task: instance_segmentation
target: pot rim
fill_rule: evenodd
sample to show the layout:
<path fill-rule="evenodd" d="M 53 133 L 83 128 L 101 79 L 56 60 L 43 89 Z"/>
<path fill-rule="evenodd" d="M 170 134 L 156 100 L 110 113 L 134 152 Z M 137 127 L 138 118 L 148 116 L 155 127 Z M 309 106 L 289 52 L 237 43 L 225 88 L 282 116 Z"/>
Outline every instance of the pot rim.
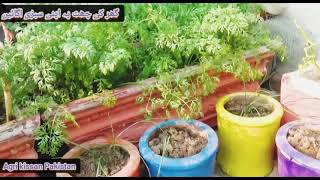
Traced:
<path fill-rule="evenodd" d="M 128 141 L 121 139 L 114 139 L 106 137 L 98 137 L 94 139 L 81 144 L 82 147 L 93 148 L 102 146 L 113 143 L 115 141 L 116 145 L 121 147 L 129 153 L 129 158 L 127 164 L 119 171 L 111 176 L 107 176 L 110 177 L 123 177 L 132 174 L 139 168 L 140 162 L 140 155 L 138 149 L 133 144 Z M 87 151 L 78 146 L 75 146 L 62 157 L 62 159 L 76 158 L 74 156 L 74 155 L 81 154 Z M 56 173 L 58 178 L 59 177 L 70 177 L 72 176 L 68 173 Z"/>
<path fill-rule="evenodd" d="M 279 130 L 276 136 L 276 142 L 277 148 L 281 153 L 283 155 L 288 159 L 293 162 L 308 167 L 309 169 L 320 170 L 320 160 L 315 159 L 297 150 L 288 142 L 287 137 L 288 130 L 293 127 L 301 125 L 320 125 L 320 121 L 312 120 L 296 120 L 288 123 L 282 126 Z"/>
<path fill-rule="evenodd" d="M 265 116 L 259 117 L 245 117 L 236 115 L 231 113 L 224 108 L 224 105 L 233 97 L 240 96 L 244 96 L 245 92 L 235 92 L 237 93 L 232 93 L 228 95 L 222 97 L 217 101 L 216 108 L 216 112 L 222 116 L 226 119 L 233 122 L 234 123 L 239 124 L 243 126 L 266 126 L 271 124 L 277 121 L 278 117 L 282 116 L 284 112 L 282 106 L 278 101 L 271 97 L 260 93 L 254 92 L 246 92 L 247 97 L 248 96 L 257 96 L 261 97 L 266 100 L 273 105 L 274 109 L 273 112 Z"/>
<path fill-rule="evenodd" d="M 139 144 L 139 149 L 141 154 L 146 161 L 147 162 L 152 162 L 159 166 L 160 166 L 161 158 L 163 163 L 161 166 L 167 168 L 183 170 L 184 169 L 189 169 L 197 166 L 210 157 L 212 154 L 217 153 L 218 149 L 218 139 L 217 135 L 213 129 L 209 126 L 199 121 L 191 119 L 189 120 L 171 119 L 158 124 L 153 126 L 146 131 L 140 139 Z M 181 158 L 175 158 L 163 157 L 153 152 L 148 143 L 150 139 L 159 129 L 171 126 L 175 126 L 176 125 L 194 125 L 202 130 L 202 132 L 206 133 L 208 138 L 207 144 L 199 153 L 192 156 Z"/>
<path fill-rule="evenodd" d="M 318 80 L 314 80 L 316 79 L 309 78 L 305 75 L 303 71 L 297 70 L 292 72 L 284 74 L 284 75 L 288 76 L 286 78 L 291 75 L 293 77 L 289 77 L 292 79 L 291 81 L 295 80 L 294 81 L 295 84 L 303 84 L 304 86 L 302 87 L 307 93 L 312 95 L 316 97 L 315 98 L 320 96 L 320 91 L 319 93 L 320 85 L 319 87 L 320 81 Z M 297 87 L 300 88 L 300 86 Z"/>

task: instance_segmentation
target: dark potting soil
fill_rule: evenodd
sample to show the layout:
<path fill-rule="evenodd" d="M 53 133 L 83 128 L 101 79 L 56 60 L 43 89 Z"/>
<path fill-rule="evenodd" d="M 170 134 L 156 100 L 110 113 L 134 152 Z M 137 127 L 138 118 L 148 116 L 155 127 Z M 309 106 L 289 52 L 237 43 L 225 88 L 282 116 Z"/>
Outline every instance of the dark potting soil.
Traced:
<path fill-rule="evenodd" d="M 320 129 L 319 127 L 315 128 L 306 127 L 302 126 L 300 126 L 289 129 L 287 139 L 290 144 L 297 150 L 313 158 L 320 160 Z"/>
<path fill-rule="evenodd" d="M 88 151 L 83 154 L 79 157 L 81 166 L 80 167 L 80 174 L 74 174 L 74 176 L 79 177 L 88 177 L 107 176 L 111 176 L 120 171 L 127 163 L 129 159 L 129 153 L 121 147 L 120 146 L 112 145 L 105 145 L 105 146 L 92 149 L 94 151 Z"/>
<path fill-rule="evenodd" d="M 207 144 L 207 135 L 202 132 L 197 127 L 193 126 L 172 126 L 161 129 L 164 131 L 158 131 L 154 137 L 149 141 L 149 145 L 152 150 L 157 154 L 162 156 L 173 158 L 181 158 L 191 156 L 199 153 Z"/>
<path fill-rule="evenodd" d="M 236 96 L 229 100 L 224 106 L 225 109 L 231 113 L 239 116 L 248 117 L 260 117 L 265 116 L 271 114 L 274 110 L 272 104 L 268 103 L 268 101 L 260 97 L 256 96 L 246 96 L 248 97 L 242 96 Z"/>

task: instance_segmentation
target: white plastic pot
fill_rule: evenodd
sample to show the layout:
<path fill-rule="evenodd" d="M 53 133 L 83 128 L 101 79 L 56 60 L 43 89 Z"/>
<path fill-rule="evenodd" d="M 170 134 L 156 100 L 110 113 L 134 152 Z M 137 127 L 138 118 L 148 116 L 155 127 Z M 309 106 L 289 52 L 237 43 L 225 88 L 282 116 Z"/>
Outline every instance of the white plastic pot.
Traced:
<path fill-rule="evenodd" d="M 320 120 L 320 113 L 319 109 L 320 105 L 320 80 L 314 80 L 307 78 L 298 71 L 287 73 L 282 76 L 281 85 L 281 89 L 280 102 L 290 113 L 286 112 L 287 116 L 293 114 L 296 116 L 290 116 L 293 118 L 284 118 L 285 123 L 293 120 L 300 119 L 307 119 Z"/>

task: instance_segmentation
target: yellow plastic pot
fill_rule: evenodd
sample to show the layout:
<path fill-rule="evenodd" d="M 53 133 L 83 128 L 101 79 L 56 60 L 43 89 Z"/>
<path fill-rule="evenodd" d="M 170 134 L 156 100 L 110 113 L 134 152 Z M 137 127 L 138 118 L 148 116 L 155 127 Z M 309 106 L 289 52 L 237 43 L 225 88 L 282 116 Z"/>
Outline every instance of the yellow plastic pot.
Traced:
<path fill-rule="evenodd" d="M 272 113 L 266 116 L 260 117 L 244 117 L 235 115 L 227 111 L 223 106 L 232 98 L 238 96 L 244 96 L 244 92 L 240 92 L 227 95 L 219 99 L 216 106 L 218 125 L 218 134 L 220 145 L 218 157 L 218 163 L 223 171 L 230 176 L 266 176 L 273 170 L 273 157 L 274 153 L 276 132 L 280 126 L 280 122 L 283 115 L 283 109 L 280 103 L 271 97 L 261 94 L 249 92 L 245 92 L 247 96 L 259 96 L 266 100 L 273 105 L 274 108 Z"/>

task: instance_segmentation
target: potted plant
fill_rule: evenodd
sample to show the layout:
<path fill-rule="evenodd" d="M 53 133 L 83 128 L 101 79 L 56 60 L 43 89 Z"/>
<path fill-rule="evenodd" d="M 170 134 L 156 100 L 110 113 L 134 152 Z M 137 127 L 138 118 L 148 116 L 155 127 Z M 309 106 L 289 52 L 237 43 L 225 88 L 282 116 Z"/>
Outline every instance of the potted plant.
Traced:
<path fill-rule="evenodd" d="M 295 121 L 289 122 L 280 128 L 277 134 L 276 138 L 276 142 L 278 153 L 278 172 L 279 176 L 288 177 L 320 177 L 320 125 L 319 121 L 301 120 L 297 120 Z"/>
<path fill-rule="evenodd" d="M 213 176 L 214 174 L 216 156 L 218 149 L 218 139 L 216 134 L 212 128 L 205 124 L 195 120 L 169 120 L 156 125 L 155 125 L 148 129 L 140 139 L 139 144 L 139 150 L 150 170 L 151 176 L 155 177 L 172 176 Z"/>
<path fill-rule="evenodd" d="M 61 159 L 72 159 L 79 158 L 81 167 L 80 168 L 80 174 L 57 173 L 57 177 L 107 177 L 136 177 L 140 176 L 140 171 L 139 167 L 140 163 L 140 157 L 138 149 L 131 143 L 127 141 L 121 139 L 117 139 L 102 137 L 98 137 L 98 138 L 88 141 L 80 145 L 77 145 L 64 155 Z"/>
<path fill-rule="evenodd" d="M 168 115 L 172 117 L 179 115 L 200 118 L 214 124 L 208 120 L 215 117 L 215 111 L 209 111 L 215 104 L 217 97 L 242 88 L 238 77 L 243 77 L 247 80 L 252 81 L 251 90 L 256 90 L 259 86 L 257 82 L 263 75 L 265 62 L 269 62 L 274 58 L 274 53 L 263 54 L 262 58 L 256 56 L 248 62 L 244 54 L 249 50 L 265 46 L 273 51 L 278 39 L 273 39 L 256 14 L 242 12 L 238 7 L 231 5 L 223 8 L 216 4 L 207 5 L 195 4 L 177 5 L 165 4 L 157 5 L 153 4 L 143 5 L 126 5 L 127 17 L 124 23 L 84 23 L 80 22 L 68 23 L 61 22 L 39 23 L 31 23 L 17 35 L 17 42 L 5 50 L 1 58 L 6 68 L 4 72 L 10 72 L 13 78 L 9 80 L 12 86 L 14 114 L 27 107 L 30 117 L 35 114 L 39 114 L 39 102 L 43 110 L 42 114 L 54 114 L 42 120 L 43 128 L 36 130 L 36 138 L 40 153 L 55 154 L 66 138 L 80 143 L 96 137 L 98 134 L 111 135 L 109 126 L 114 123 L 115 127 L 118 132 L 136 122 L 137 119 L 145 117 L 160 122 Z M 137 140 L 141 135 L 144 129 L 137 126 L 137 130 L 132 128 L 124 138 Z M 188 68 L 197 70 L 195 75 L 179 78 L 175 74 L 177 70 L 188 72 Z M 120 87 L 126 84 L 142 84 L 148 86 L 150 81 L 154 82 L 148 91 L 142 91 L 140 86 Z M 49 98 L 62 107 L 55 110 L 46 103 Z M 102 93 L 107 89 L 112 89 L 112 95 Z M 111 107 L 103 106 L 106 97 L 107 104 L 117 104 Z M 67 112 L 63 110 L 62 106 L 67 108 Z M 143 104 L 135 104 L 136 100 Z M 169 79 L 168 74 L 175 78 Z M 140 82 L 150 77 L 154 78 Z M 91 98 L 101 95 L 103 97 Z"/>
<path fill-rule="evenodd" d="M 271 172 L 273 167 L 274 143 L 274 139 L 278 130 L 283 113 L 283 109 L 280 103 L 271 97 L 263 94 L 251 92 L 240 92 L 227 95 L 219 99 L 216 106 L 218 125 L 218 132 L 220 147 L 218 157 L 218 163 L 226 174 L 233 176 L 266 176 Z"/>
<path fill-rule="evenodd" d="M 313 42 L 300 25 L 296 25 L 305 41 L 305 49 L 304 47 L 305 56 L 303 59 L 303 63 L 299 65 L 299 70 L 282 75 L 281 84 L 281 102 L 286 109 L 290 112 L 290 114 L 286 113 L 285 116 L 284 123 L 294 120 L 299 119 L 317 119 L 320 115 L 319 111 L 320 101 L 320 66 L 319 62 L 317 58 L 317 44 Z M 311 104 L 313 105 L 306 108 L 306 104 Z"/>

